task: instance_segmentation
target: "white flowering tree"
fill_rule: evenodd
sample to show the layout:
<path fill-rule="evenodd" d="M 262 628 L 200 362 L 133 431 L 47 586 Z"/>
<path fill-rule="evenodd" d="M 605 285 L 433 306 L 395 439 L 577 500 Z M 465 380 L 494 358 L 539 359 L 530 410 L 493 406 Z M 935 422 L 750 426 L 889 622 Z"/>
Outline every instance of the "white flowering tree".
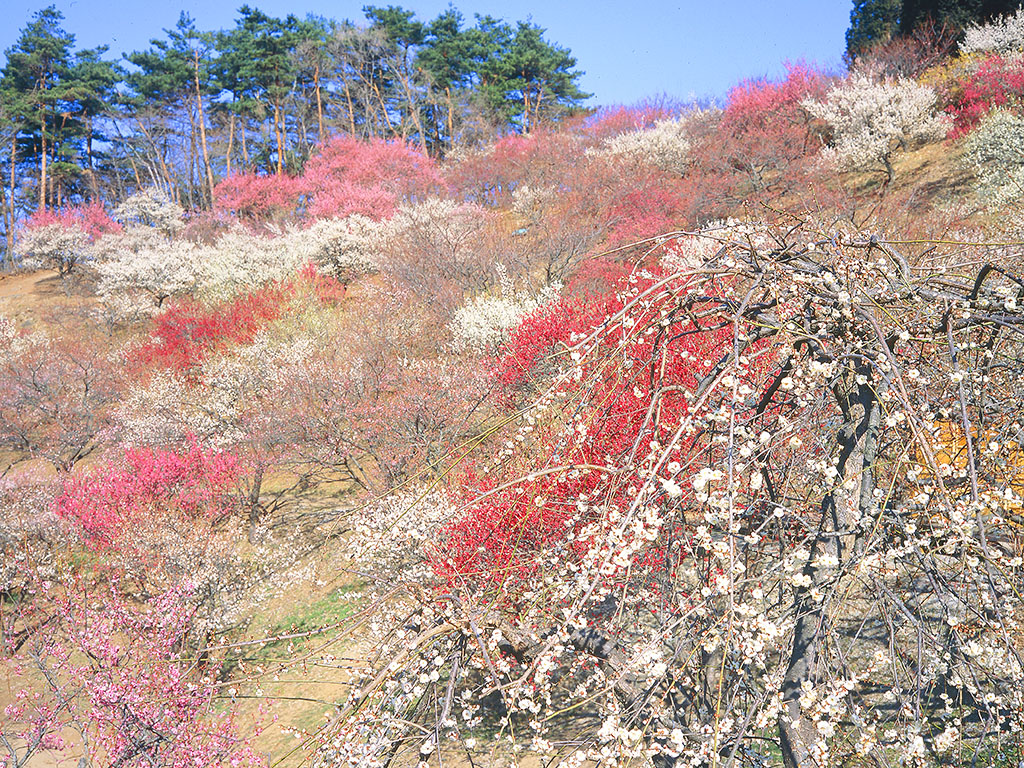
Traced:
<path fill-rule="evenodd" d="M 295 254 L 298 261 L 314 264 L 323 272 L 347 283 L 359 277 L 378 272 L 384 225 L 358 214 L 343 218 L 318 219 L 305 229 L 292 228 L 288 231 L 282 245 L 285 250 Z"/>
<path fill-rule="evenodd" d="M 184 209 L 169 198 L 163 190 L 155 187 L 149 187 L 133 194 L 127 198 L 114 209 L 113 218 L 128 227 L 133 226 L 151 228 L 169 238 L 180 233 L 184 226 Z"/>
<path fill-rule="evenodd" d="M 964 159 L 968 169 L 976 173 L 978 182 L 978 195 L 990 208 L 997 209 L 1014 203 L 1024 197 L 1024 118 L 1006 110 L 996 110 L 985 117 L 978 126 L 966 139 Z"/>
<path fill-rule="evenodd" d="M 49 268 L 56 269 L 60 276 L 64 277 L 71 273 L 75 266 L 89 255 L 90 241 L 88 233 L 78 225 L 56 222 L 27 228 L 21 234 L 18 240 L 18 250 L 24 266 L 31 269 Z"/>
<path fill-rule="evenodd" d="M 955 763 L 1015 745 L 1024 723 L 1024 666 L 1020 656 L 1022 561 L 1015 544 L 1024 474 L 1019 407 L 1024 368 L 1024 321 L 1020 277 L 990 265 L 967 276 L 951 258 L 943 270 L 920 271 L 876 238 L 843 235 L 811 246 L 767 232 L 732 242 L 723 231 L 723 249 L 699 270 L 634 273 L 604 305 L 599 323 L 587 308 L 564 303 L 513 345 L 512 361 L 527 373 L 541 351 L 562 366 L 532 406 L 517 414 L 515 430 L 452 513 L 449 505 L 427 551 L 432 584 L 393 581 L 378 624 L 380 660 L 357 675 L 354 688 L 335 716 L 308 739 L 320 766 L 465 759 L 487 765 L 507 754 L 565 765 L 765 765 L 781 759 L 788 768 L 867 761 L 889 764 Z M 540 335 L 555 347 L 536 347 Z"/>
<path fill-rule="evenodd" d="M 601 147 L 591 150 L 591 154 L 619 159 L 634 163 L 646 164 L 670 173 L 684 175 L 691 162 L 691 145 L 688 134 L 689 127 L 688 120 L 683 117 L 657 121 L 651 128 L 634 130 L 617 135 L 605 141 Z"/>
<path fill-rule="evenodd" d="M 987 23 L 970 27 L 966 30 L 964 39 L 960 44 L 961 53 L 991 52 L 1001 54 L 1008 54 L 1024 50 L 1024 7 L 1020 7 L 1015 13 L 999 17 Z"/>
<path fill-rule="evenodd" d="M 171 297 L 187 294 L 197 287 L 201 248 L 188 241 L 146 237 L 142 243 L 131 230 L 102 240 L 107 257 L 98 261 L 96 269 L 99 277 L 97 292 L 109 310 L 116 316 L 130 317 L 136 314 L 146 314 L 160 308 Z"/>
<path fill-rule="evenodd" d="M 155 227 L 131 226 L 123 233 L 104 237 L 94 248 L 98 256 L 99 294 L 114 316 L 130 316 L 150 312 L 162 306 L 168 298 L 192 293 L 220 298 L 251 291 L 272 282 L 286 280 L 308 264 L 345 283 L 377 271 L 382 225 L 360 216 L 319 220 L 306 228 L 293 227 L 264 236 L 239 226 L 222 233 L 214 242 L 206 244 L 162 236 Z"/>
<path fill-rule="evenodd" d="M 943 137 L 948 129 L 947 117 L 936 112 L 936 94 L 934 90 L 907 79 L 877 81 L 862 73 L 854 73 L 844 82 L 831 89 L 823 102 L 809 100 L 801 102 L 811 115 L 825 121 L 833 131 L 833 146 L 828 150 L 845 168 L 865 170 L 881 167 L 886 171 L 886 184 L 891 183 L 894 173 L 891 159 L 897 149 L 906 149 L 912 141 L 936 140 Z"/>
<path fill-rule="evenodd" d="M 501 288 L 500 295 L 479 295 L 468 301 L 456 310 L 449 325 L 453 337 L 455 349 L 459 351 L 469 349 L 479 353 L 495 350 L 507 337 L 508 331 L 518 325 L 524 316 L 537 310 L 557 297 L 562 288 L 560 283 L 549 284 L 535 296 L 516 290 L 503 264 L 498 266 L 499 279 Z"/>

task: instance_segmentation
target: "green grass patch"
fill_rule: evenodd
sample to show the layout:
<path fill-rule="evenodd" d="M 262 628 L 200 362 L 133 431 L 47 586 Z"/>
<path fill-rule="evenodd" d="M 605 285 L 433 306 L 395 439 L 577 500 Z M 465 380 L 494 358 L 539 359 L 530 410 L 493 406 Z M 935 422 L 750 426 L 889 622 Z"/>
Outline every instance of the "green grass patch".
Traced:
<path fill-rule="evenodd" d="M 272 634 L 309 631 L 341 622 L 359 608 L 360 600 L 358 596 L 363 588 L 362 582 L 339 587 L 312 603 L 301 608 L 276 624 L 271 630 Z"/>

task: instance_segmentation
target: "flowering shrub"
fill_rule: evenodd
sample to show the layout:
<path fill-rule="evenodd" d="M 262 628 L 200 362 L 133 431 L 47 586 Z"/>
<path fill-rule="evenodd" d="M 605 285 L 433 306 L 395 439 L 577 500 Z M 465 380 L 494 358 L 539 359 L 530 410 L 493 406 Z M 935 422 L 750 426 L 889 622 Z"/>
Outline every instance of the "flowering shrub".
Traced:
<path fill-rule="evenodd" d="M 311 219 L 348 217 L 358 215 L 374 220 L 388 218 L 400 203 L 422 197 L 443 187 L 443 180 L 433 160 L 403 142 L 375 138 L 367 141 L 339 136 L 328 141 L 307 161 L 300 176 L 266 175 L 250 172 L 235 174 L 219 182 L 214 190 L 214 209 L 220 212 L 232 214 L 246 222 L 278 222 L 301 216 Z"/>
<path fill-rule="evenodd" d="M 506 201 L 518 186 L 525 184 L 538 188 L 562 185 L 577 177 L 573 170 L 579 167 L 581 159 L 589 142 L 570 132 L 554 132 L 539 128 L 527 134 L 511 134 L 482 149 L 466 151 L 447 167 L 447 177 L 450 185 L 461 198 L 484 204 L 493 205 Z"/>
<path fill-rule="evenodd" d="M 48 209 L 37 210 L 25 223 L 16 242 L 24 266 L 31 269 L 45 268 L 56 269 L 62 277 L 70 273 L 77 264 L 89 256 L 90 245 L 105 234 L 120 231 L 120 225 L 109 217 L 99 202 L 88 205 L 56 210 Z"/>
<path fill-rule="evenodd" d="M 295 229 L 287 232 L 281 247 L 300 261 L 315 265 L 326 274 L 347 283 L 359 277 L 377 272 L 380 266 L 380 255 L 387 229 L 379 223 L 360 215 L 352 215 L 344 218 L 325 218 L 317 220 L 304 229 Z"/>
<path fill-rule="evenodd" d="M 825 95 L 830 78 L 819 71 L 802 64 L 788 65 L 785 79 L 777 82 L 766 79 L 749 80 L 741 83 L 729 91 L 725 107 L 722 112 L 722 127 L 728 130 L 743 133 L 762 131 L 769 132 L 772 122 L 793 122 L 805 124 L 806 118 L 800 105 L 802 101 L 809 99 L 820 99 Z"/>
<path fill-rule="evenodd" d="M 33 227 L 24 230 L 18 241 L 18 248 L 22 256 L 22 264 L 28 269 L 55 268 L 62 277 L 70 273 L 76 264 L 88 254 L 89 237 L 86 232 L 76 225 L 68 226 L 59 223 Z"/>
<path fill-rule="evenodd" d="M 252 222 L 275 221 L 294 216 L 297 212 L 302 185 L 298 178 L 282 175 L 266 175 L 253 172 L 232 174 L 219 182 L 213 189 L 213 204 L 215 212 L 232 214 L 242 221 Z"/>
<path fill-rule="evenodd" d="M 690 143 L 687 136 L 687 122 L 685 117 L 658 121 L 650 128 L 642 128 L 614 136 L 606 140 L 600 152 L 607 156 L 624 159 L 634 163 L 643 163 L 667 172 L 680 175 L 684 175 L 690 162 Z"/>
<path fill-rule="evenodd" d="M 508 331 L 519 323 L 524 316 L 555 299 L 561 289 L 559 283 L 545 287 L 538 296 L 518 296 L 513 289 L 504 285 L 501 296 L 477 296 L 456 310 L 450 325 L 456 349 L 470 349 L 479 352 L 495 349 L 506 337 Z"/>
<path fill-rule="evenodd" d="M 285 290 L 277 286 L 271 286 L 212 306 L 193 300 L 180 301 L 156 317 L 152 338 L 137 351 L 137 358 L 148 365 L 159 365 L 182 373 L 195 368 L 210 354 L 234 344 L 250 344 L 264 325 L 279 316 L 283 309 Z"/>
<path fill-rule="evenodd" d="M 69 229 L 78 227 L 92 242 L 106 235 L 121 231 L 121 225 L 108 215 L 102 204 L 95 202 L 89 204 L 58 209 L 43 208 L 36 211 L 31 215 L 25 225 L 27 231 L 59 225 Z"/>
<path fill-rule="evenodd" d="M 607 244 L 612 247 L 651 237 L 678 229 L 684 219 L 685 204 L 677 189 L 653 177 L 642 181 L 637 180 L 633 189 L 623 190 L 621 195 L 611 201 L 605 212 L 609 229 Z"/>
<path fill-rule="evenodd" d="M 51 585 L 38 594 L 28 618 L 37 618 L 40 629 L 29 642 L 28 651 L 15 659 L 23 667 L 37 669 L 45 682 L 43 690 L 22 689 L 5 711 L 4 740 L 15 764 L 25 764 L 38 751 L 47 750 L 81 755 L 81 760 L 114 765 L 232 766 L 256 764 L 258 756 L 238 731 L 235 708 L 221 706 L 215 666 L 198 669 L 186 646 L 193 624 L 194 600 L 189 588 L 179 587 L 157 594 L 148 607 L 139 607 L 117 589 L 77 583 L 64 595 Z M 7 735 L 16 736 L 22 754 L 17 754 Z M 80 743 L 70 738 L 76 732 Z"/>
<path fill-rule="evenodd" d="M 964 157 L 967 168 L 978 175 L 978 196 L 993 209 L 1012 204 L 1024 197 L 1024 117 L 1005 110 L 997 110 L 986 116 L 966 140 Z"/>
<path fill-rule="evenodd" d="M 199 280 L 202 249 L 187 241 L 171 240 L 161 237 L 153 237 L 149 230 L 132 227 L 121 235 L 105 238 L 103 250 L 109 255 L 98 262 L 96 268 L 99 278 L 97 292 L 106 305 L 119 316 L 144 315 L 162 307 L 167 299 L 189 293 L 195 289 Z"/>
<path fill-rule="evenodd" d="M 401 206 L 390 220 L 382 223 L 380 231 L 382 268 L 429 304 L 435 304 L 446 310 L 462 302 L 464 294 L 487 289 L 493 283 L 495 255 L 486 236 L 493 216 L 481 206 L 430 197 L 417 204 Z"/>
<path fill-rule="evenodd" d="M 618 317 L 630 303 L 627 296 L 644 294 L 665 282 L 664 275 L 647 273 L 615 286 L 619 291 L 584 307 L 572 301 L 540 310 L 521 327 L 510 342 L 508 354 L 497 364 L 498 378 L 506 386 L 516 386 L 523 376 L 535 371 L 536 363 L 544 348 L 573 373 L 558 378 L 554 389 L 546 391 L 541 402 L 549 405 L 583 390 L 597 411 L 577 410 L 566 424 L 555 417 L 556 426 L 532 423 L 520 434 L 525 437 L 536 430 L 546 447 L 541 451 L 557 453 L 565 466 L 540 478 L 506 486 L 507 471 L 518 464 L 513 450 L 500 451 L 495 463 L 504 469 L 495 476 L 473 480 L 471 498 L 480 498 L 462 518 L 443 529 L 434 561 L 439 572 L 452 586 L 482 590 L 474 599 L 490 601 L 519 598 L 519 592 L 555 561 L 577 562 L 593 549 L 592 537 L 600 523 L 591 506 L 603 484 L 603 466 L 626 454 L 636 445 L 660 440 L 688 409 L 682 391 L 695 390 L 704 360 L 728 338 L 725 330 L 703 334 L 684 332 L 689 320 L 681 320 L 678 328 L 669 324 L 657 335 L 637 335 L 633 328 L 646 326 L 655 317 L 638 308 L 623 325 L 598 330 L 590 324 L 595 309 L 604 317 Z M 620 496 L 599 495 L 604 509 L 625 509 L 632 503 L 623 487 Z M 629 374 L 624 378 L 617 366 L 609 369 L 606 356 L 614 350 L 625 358 L 620 361 Z M 660 407 L 662 423 L 656 428 L 645 424 L 652 402 Z M 645 362 L 660 356 L 660 370 L 644 372 Z M 659 398 L 655 390 L 660 387 L 678 393 Z M 586 350 L 591 364 L 580 362 L 581 348 Z M 549 351 L 556 338 L 565 346 Z"/>
<path fill-rule="evenodd" d="M 129 449 L 125 454 L 123 466 L 112 465 L 65 481 L 63 491 L 56 501 L 58 515 L 78 523 L 88 540 L 98 547 L 131 546 L 135 535 L 154 522 L 152 516 L 167 516 L 166 525 L 175 514 L 212 520 L 228 515 L 238 506 L 235 496 L 240 468 L 236 457 L 223 452 L 202 449 L 193 437 L 184 453 L 147 448 Z"/>
<path fill-rule="evenodd" d="M 331 140 L 307 161 L 299 186 L 300 192 L 306 199 L 306 214 L 312 218 L 343 217 L 358 214 L 374 219 L 388 218 L 400 203 L 421 198 L 443 186 L 444 182 L 433 160 L 423 155 L 404 142 L 375 139 L 365 142 L 352 138 L 338 137 Z"/>
<path fill-rule="evenodd" d="M 583 329 L 596 327 L 609 312 L 611 299 L 608 292 L 610 286 L 604 285 L 598 295 L 567 295 L 545 304 L 526 316 L 510 331 L 507 345 L 497 360 L 494 371 L 504 396 L 511 405 L 517 402 L 524 390 L 534 394 L 538 385 L 537 380 L 544 381 L 551 373 L 550 365 L 539 369 L 540 361 L 568 346 L 574 334 Z"/>
<path fill-rule="evenodd" d="M 676 117 L 679 110 L 676 106 L 659 101 L 643 102 L 630 106 L 617 106 L 601 108 L 585 122 L 583 131 L 597 140 L 608 140 L 615 136 L 631 132 L 651 129 L 659 122 L 671 120 Z"/>
<path fill-rule="evenodd" d="M 916 140 L 935 140 L 945 135 L 948 125 L 946 118 L 935 111 L 936 94 L 932 89 L 907 80 L 877 82 L 862 74 L 853 74 L 847 81 L 830 89 L 824 102 L 805 100 L 802 105 L 814 116 L 827 122 L 834 133 L 833 155 L 847 168 L 864 170 L 883 165 L 889 182 L 893 175 L 891 160 L 894 150 Z"/>
<path fill-rule="evenodd" d="M 804 159 L 816 154 L 818 142 L 812 123 L 801 102 L 823 98 L 831 79 L 815 69 L 800 64 L 789 66 L 786 77 L 779 82 L 763 79 L 744 82 L 730 90 L 720 119 L 702 139 L 696 152 L 700 169 L 720 177 L 736 177 L 734 196 L 743 198 L 786 191 L 788 187 L 805 185 L 799 173 Z"/>
<path fill-rule="evenodd" d="M 954 88 L 959 98 L 947 108 L 954 121 L 949 135 L 954 138 L 968 133 L 991 109 L 1002 108 L 1019 110 L 1024 104 L 1024 60 L 1017 58 L 1005 58 L 997 55 L 985 58 L 973 72 Z"/>
<path fill-rule="evenodd" d="M 108 345 L 92 334 L 49 335 L 40 331 L 29 333 L 20 332 L 13 323 L 0 315 L 0 447 L 14 454 L 8 458 L 14 462 L 24 459 L 43 459 L 59 471 L 67 471 L 97 448 L 97 439 L 107 423 L 106 407 L 116 395 L 116 378 Z"/>

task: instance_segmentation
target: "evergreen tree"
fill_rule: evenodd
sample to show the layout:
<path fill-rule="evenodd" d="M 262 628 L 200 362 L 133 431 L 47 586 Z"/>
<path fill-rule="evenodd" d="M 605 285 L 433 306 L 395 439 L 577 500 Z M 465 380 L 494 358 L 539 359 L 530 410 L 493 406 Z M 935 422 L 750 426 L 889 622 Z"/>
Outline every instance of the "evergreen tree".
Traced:
<path fill-rule="evenodd" d="M 48 173 L 51 162 L 60 162 L 67 155 L 60 142 L 68 136 L 66 120 L 60 116 L 68 112 L 60 107 L 67 100 L 74 36 L 61 29 L 63 15 L 52 5 L 36 13 L 34 19 L 21 33 L 17 42 L 5 52 L 6 62 L 0 82 L 8 115 L 15 125 L 11 157 L 12 169 L 19 162 L 30 162 L 38 165 L 38 207 L 45 208 L 50 198 Z"/>
<path fill-rule="evenodd" d="M 174 29 L 165 30 L 166 40 L 152 39 L 150 50 L 128 54 L 125 58 L 139 69 L 127 77 L 135 96 L 133 101 L 137 123 L 148 143 L 151 156 L 159 167 L 165 186 L 174 192 L 175 199 L 180 199 L 175 179 L 181 179 L 190 204 L 196 206 L 195 189 L 203 190 L 199 199 L 211 192 L 214 182 L 206 137 L 205 100 L 221 90 L 211 78 L 213 51 L 213 36 L 197 30 L 193 20 L 183 11 Z M 185 145 L 178 147 L 177 162 L 165 155 L 174 138 L 173 117 L 183 111 L 189 126 Z"/>
<path fill-rule="evenodd" d="M 930 21 L 953 30 L 960 32 L 972 24 L 977 24 L 989 21 L 995 16 L 1013 13 L 1020 5 L 1019 0 L 903 0 L 900 15 L 899 31 L 901 35 L 910 35 L 921 25 Z"/>
<path fill-rule="evenodd" d="M 431 120 L 433 144 L 439 149 L 446 143 L 453 141 L 455 136 L 456 103 L 461 92 L 470 87 L 473 70 L 472 65 L 473 39 L 462 29 L 463 17 L 456 9 L 450 8 L 428 24 L 423 45 L 417 53 L 416 66 L 437 96 L 428 107 Z"/>
<path fill-rule="evenodd" d="M 294 52 L 302 37 L 302 26 L 294 14 L 279 20 L 247 5 L 239 8 L 238 37 L 247 55 L 240 58 L 239 77 L 249 85 L 254 97 L 273 120 L 274 144 L 273 152 L 266 150 L 267 165 L 272 165 L 279 175 L 284 172 L 287 147 L 288 128 L 284 106 L 291 89 L 295 74 Z"/>
<path fill-rule="evenodd" d="M 575 69 L 576 60 L 567 49 L 550 43 L 543 38 L 544 29 L 530 23 L 519 22 L 514 29 L 505 22 L 484 15 L 477 18 L 477 26 L 470 34 L 478 92 L 499 122 L 510 124 L 526 132 L 543 120 L 557 118 L 590 96 L 579 89 L 576 81 L 583 73 Z"/>
<path fill-rule="evenodd" d="M 93 49 L 79 51 L 75 56 L 74 64 L 69 73 L 69 92 L 77 103 L 83 128 L 84 144 L 84 172 L 87 177 L 91 198 L 97 198 L 101 195 L 97 175 L 97 165 L 106 163 L 106 153 L 97 151 L 97 142 L 108 144 L 109 138 L 102 129 L 104 118 L 111 115 L 120 98 L 116 88 L 125 76 L 124 70 L 117 63 L 105 60 L 101 57 L 109 50 L 106 45 Z"/>
<path fill-rule="evenodd" d="M 889 41 L 898 30 L 902 0 L 855 0 L 850 19 L 850 26 L 846 33 L 846 54 L 851 59 L 867 50 L 874 44 Z"/>
<path fill-rule="evenodd" d="M 885 42 L 895 36 L 910 36 L 926 24 L 935 24 L 937 28 L 960 33 L 970 25 L 984 23 L 996 16 L 1013 13 L 1020 5 L 1019 0 L 854 0 L 850 26 L 846 34 L 846 57 L 852 58 L 869 50 L 873 45 Z"/>

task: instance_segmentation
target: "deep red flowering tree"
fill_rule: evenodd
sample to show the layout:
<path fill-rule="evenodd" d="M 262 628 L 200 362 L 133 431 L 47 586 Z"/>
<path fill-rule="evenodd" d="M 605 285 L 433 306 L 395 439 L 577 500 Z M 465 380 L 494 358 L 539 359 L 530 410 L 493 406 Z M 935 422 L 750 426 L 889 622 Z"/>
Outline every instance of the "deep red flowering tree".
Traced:
<path fill-rule="evenodd" d="M 953 116 L 954 121 L 949 137 L 954 138 L 967 134 L 990 111 L 997 108 L 1007 108 L 1018 111 L 1024 107 L 1024 66 L 1019 59 L 993 55 L 985 59 L 976 70 L 963 80 L 952 86 L 959 95 L 958 100 L 947 108 L 947 112 Z"/>
<path fill-rule="evenodd" d="M 227 349 L 232 345 L 249 344 L 266 324 L 280 316 L 285 307 L 287 288 L 276 285 L 270 286 L 212 305 L 192 299 L 178 301 L 155 318 L 152 336 L 135 353 L 139 361 L 146 365 L 155 365 L 186 373 L 200 365 L 210 354 Z"/>
<path fill-rule="evenodd" d="M 116 464 L 69 478 L 56 502 L 58 514 L 79 526 L 87 541 L 97 548 L 113 547 L 132 550 L 141 532 L 151 527 L 171 523 L 174 517 L 217 523 L 236 509 L 240 466 L 235 456 L 224 452 L 203 449 L 193 437 L 183 453 L 149 448 L 130 449 L 125 453 L 123 465 Z"/>

